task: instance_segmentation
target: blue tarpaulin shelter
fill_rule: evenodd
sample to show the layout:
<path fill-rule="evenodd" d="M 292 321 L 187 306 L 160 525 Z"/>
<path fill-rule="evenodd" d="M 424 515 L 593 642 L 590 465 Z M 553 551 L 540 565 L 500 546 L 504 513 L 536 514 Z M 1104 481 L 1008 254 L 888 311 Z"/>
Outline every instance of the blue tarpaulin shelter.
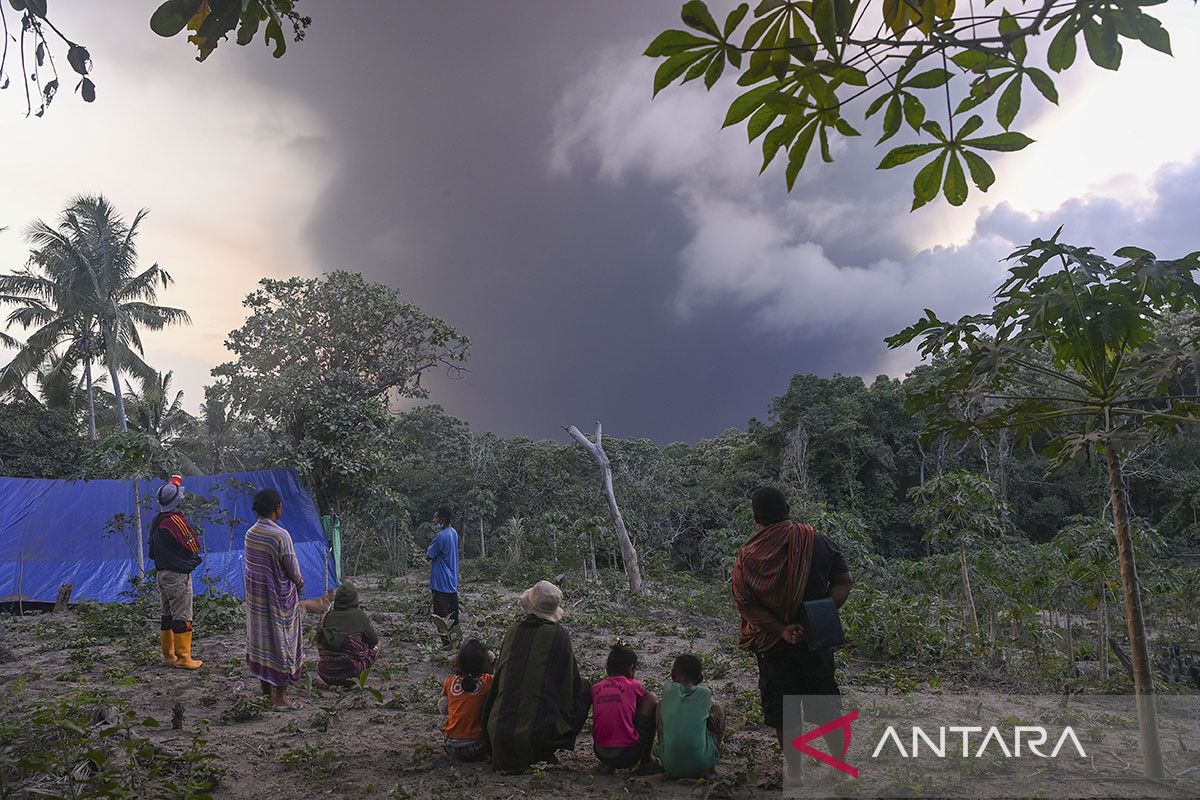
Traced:
<path fill-rule="evenodd" d="M 72 600 L 123 601 L 138 570 L 133 548 L 134 481 L 125 480 L 67 481 L 0 477 L 0 602 L 53 602 L 62 583 L 73 583 Z M 274 487 L 283 498 L 283 515 L 279 523 L 291 533 L 305 581 L 305 598 L 316 598 L 335 585 L 334 568 L 319 515 L 310 495 L 290 469 L 185 477 L 185 491 L 198 502 L 193 525 L 202 528 L 202 565 L 193 574 L 195 591 L 200 594 L 211 584 L 217 591 L 243 597 L 244 534 L 255 519 L 251 504 L 255 490 Z M 146 552 L 148 527 L 157 507 L 155 494 L 162 480 L 137 481 L 143 516 L 142 547 Z M 128 520 L 128 538 L 112 525 L 120 513 Z M 146 555 L 146 570 L 154 567 Z"/>

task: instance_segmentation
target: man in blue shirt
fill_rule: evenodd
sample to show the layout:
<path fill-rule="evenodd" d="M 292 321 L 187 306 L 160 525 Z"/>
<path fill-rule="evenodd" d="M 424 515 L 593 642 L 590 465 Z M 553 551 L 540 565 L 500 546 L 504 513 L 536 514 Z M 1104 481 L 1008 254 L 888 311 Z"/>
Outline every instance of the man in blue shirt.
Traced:
<path fill-rule="evenodd" d="M 432 619 L 441 636 L 443 646 L 448 649 L 453 647 L 452 636 L 460 636 L 459 621 L 458 576 L 458 533 L 451 525 L 452 513 L 448 507 L 442 506 L 435 510 L 432 521 L 438 530 L 426 551 L 431 560 L 430 583 L 433 610 Z"/>

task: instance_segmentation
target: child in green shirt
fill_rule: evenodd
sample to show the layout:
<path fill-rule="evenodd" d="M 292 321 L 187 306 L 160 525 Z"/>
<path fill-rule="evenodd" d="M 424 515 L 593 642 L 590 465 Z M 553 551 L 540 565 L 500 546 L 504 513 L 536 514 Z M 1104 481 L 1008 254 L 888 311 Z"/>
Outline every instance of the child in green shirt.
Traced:
<path fill-rule="evenodd" d="M 665 687 L 657 709 L 657 734 L 656 753 L 666 773 L 674 778 L 699 778 L 711 773 L 719 758 L 719 751 L 726 717 L 721 706 L 713 702 L 711 691 L 703 683 L 702 664 L 697 656 L 684 653 L 675 659 L 670 676 L 671 682 Z"/>

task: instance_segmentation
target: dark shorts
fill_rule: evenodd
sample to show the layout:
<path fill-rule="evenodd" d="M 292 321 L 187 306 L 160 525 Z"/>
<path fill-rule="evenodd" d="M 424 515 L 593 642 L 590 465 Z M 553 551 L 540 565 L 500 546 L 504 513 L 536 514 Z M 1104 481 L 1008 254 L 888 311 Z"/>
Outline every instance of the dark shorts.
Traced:
<path fill-rule="evenodd" d="M 465 762 L 477 762 L 485 760 L 489 755 L 487 743 L 484 739 L 469 741 L 446 739 L 444 745 L 445 752 L 457 760 Z"/>
<path fill-rule="evenodd" d="M 442 592 L 435 590 L 431 590 L 432 596 L 432 608 L 434 614 L 451 619 L 456 622 L 459 620 L 459 600 L 457 592 Z"/>
<path fill-rule="evenodd" d="M 631 769 L 639 765 L 651 748 L 656 733 L 655 728 L 655 719 L 646 716 L 638 715 L 634 719 L 634 728 L 638 735 L 638 743 L 622 748 L 606 748 L 594 747 L 594 752 L 600 762 L 611 769 Z"/>
<path fill-rule="evenodd" d="M 790 695 L 825 696 L 829 699 L 805 709 L 806 721 L 821 723 L 836 719 L 840 710 L 840 691 L 836 681 L 833 648 L 811 652 L 803 642 L 792 645 L 781 641 L 765 652 L 757 654 L 759 673 L 759 684 L 765 725 L 778 729 L 783 723 L 783 697 Z"/>

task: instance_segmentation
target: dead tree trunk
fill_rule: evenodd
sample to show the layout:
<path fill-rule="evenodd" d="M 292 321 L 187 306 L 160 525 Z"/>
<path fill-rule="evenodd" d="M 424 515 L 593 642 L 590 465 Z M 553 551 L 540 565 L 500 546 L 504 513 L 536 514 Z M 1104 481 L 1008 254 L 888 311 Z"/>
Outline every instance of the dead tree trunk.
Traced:
<path fill-rule="evenodd" d="M 640 594 L 642 590 L 642 579 L 636 550 L 630 538 L 614 494 L 611 463 L 602 446 L 602 427 L 600 421 L 596 422 L 595 442 L 590 441 L 573 425 L 566 428 L 567 432 L 583 447 L 601 468 L 604 487 L 629 581 L 630 592 Z"/>

